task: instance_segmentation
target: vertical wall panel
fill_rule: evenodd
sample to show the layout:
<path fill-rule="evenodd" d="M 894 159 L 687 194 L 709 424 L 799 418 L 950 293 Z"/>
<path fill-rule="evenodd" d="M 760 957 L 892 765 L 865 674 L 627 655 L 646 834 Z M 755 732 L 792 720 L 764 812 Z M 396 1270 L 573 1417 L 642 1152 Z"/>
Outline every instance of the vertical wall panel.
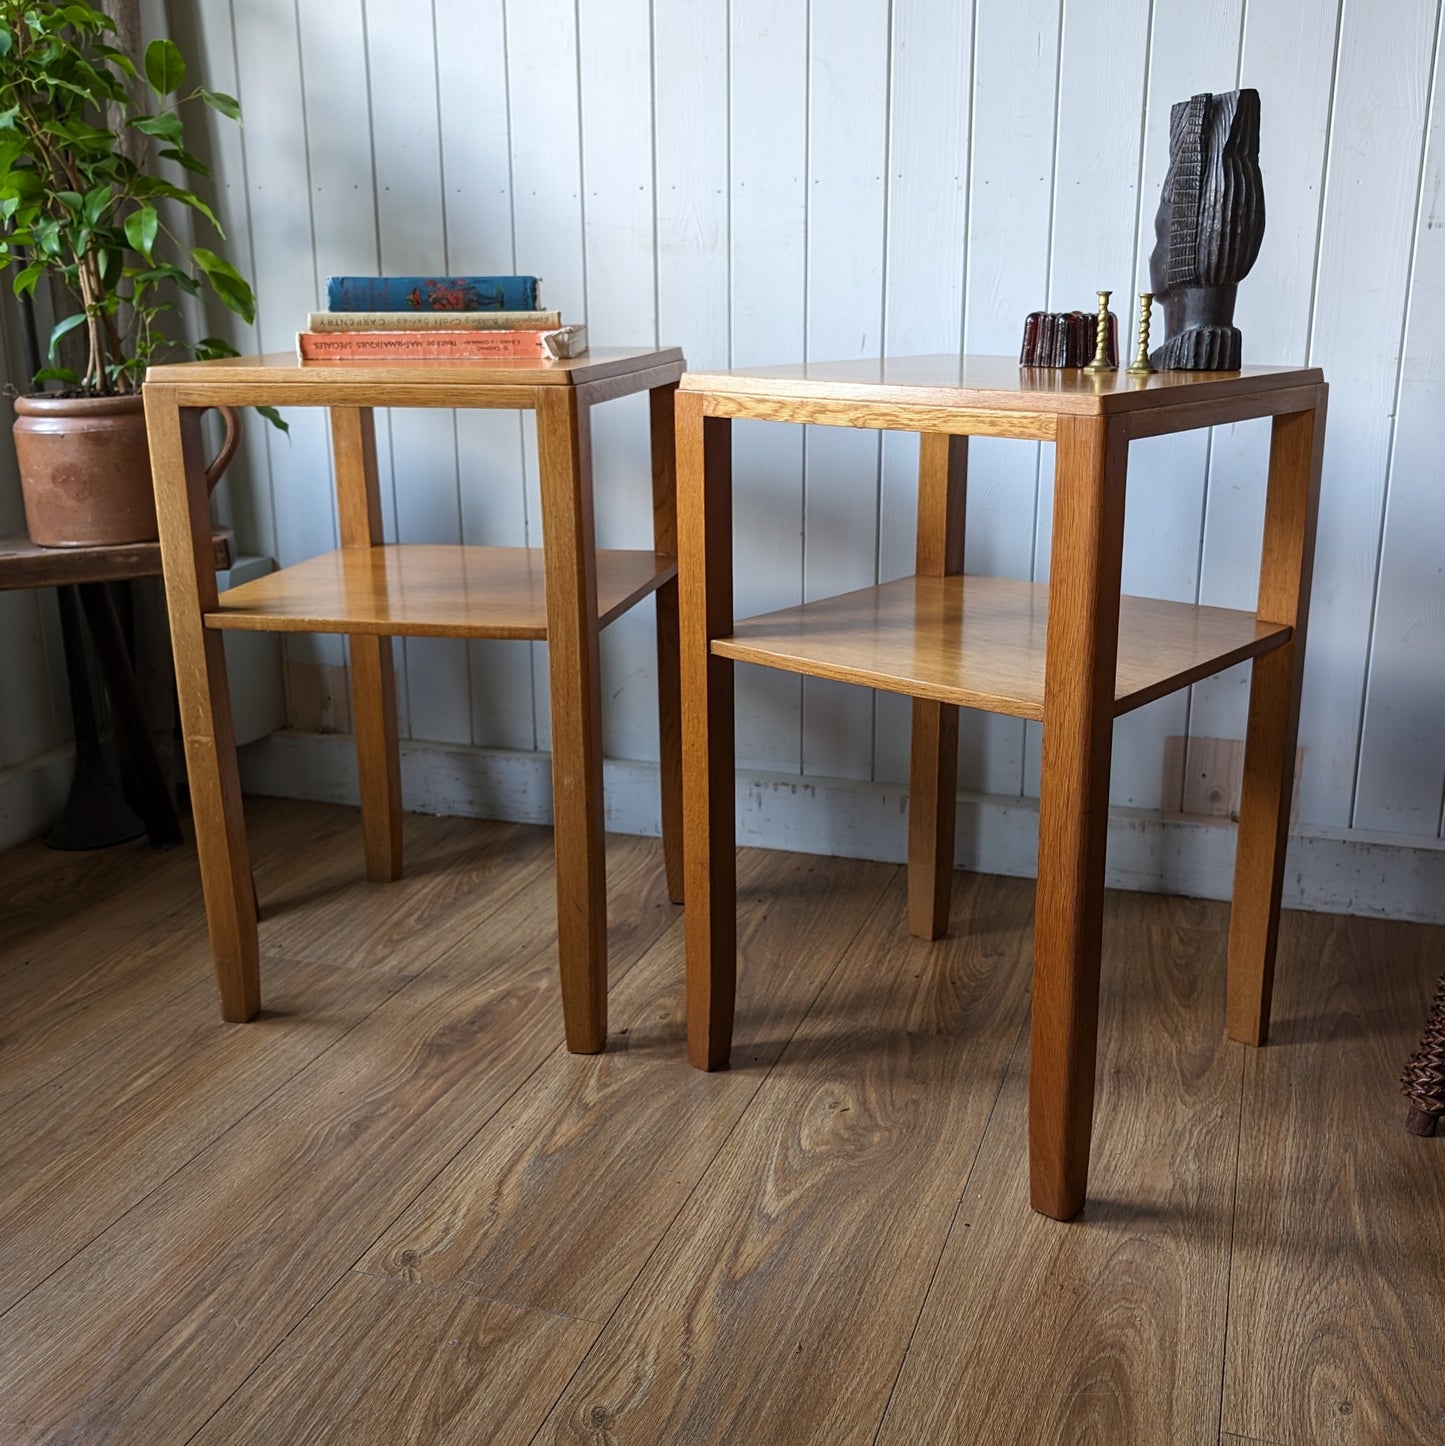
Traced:
<path fill-rule="evenodd" d="M 977 8 L 973 99 L 971 183 L 964 346 L 969 353 L 1018 356 L 1024 316 L 1048 305 L 1061 0 L 1025 0 L 1009 5 L 982 3 Z M 975 439 L 969 443 L 969 492 L 966 546 L 966 571 L 1026 580 L 1032 578 L 1041 448 L 1018 440 Z M 1019 720 L 965 710 L 960 720 L 960 788 L 991 794 L 1016 795 L 1023 790 L 1024 725 Z"/>
<path fill-rule="evenodd" d="M 1240 83 L 1261 90 L 1261 158 L 1266 204 L 1266 230 L 1259 258 L 1239 293 L 1236 314 L 1246 362 L 1304 365 L 1307 357 L 1340 0 L 1311 0 L 1301 8 L 1254 5 L 1246 10 Z M 1270 423 L 1259 421 L 1214 430 L 1204 523 L 1199 602 L 1211 606 L 1253 608 L 1257 595 Z M 1207 758 L 1220 756 L 1206 740 L 1243 740 L 1251 669 L 1247 663 L 1193 687 L 1190 695 L 1188 768 L 1197 782 L 1206 781 Z"/>
<path fill-rule="evenodd" d="M 1140 118 L 1146 97 L 1146 70 L 1151 8 L 1147 0 L 1111 0 L 1096 5 L 1070 0 L 1064 6 L 1061 48 L 1053 223 L 1048 307 L 1052 310 L 1090 309 L 1100 288 L 1121 292 L 1119 283 L 1132 274 L 1139 203 Z M 1035 580 L 1047 582 L 1053 510 L 1053 447 L 1043 447 L 1036 538 Z M 1032 723 L 1026 729 L 1025 793 L 1038 795 L 1040 728 Z M 1117 749 L 1112 797 L 1134 793 L 1140 774 Z"/>
<path fill-rule="evenodd" d="M 888 98 L 888 0 L 837 0 L 812 7 L 810 32 L 807 299 L 807 357 L 821 361 L 876 356 L 881 352 Z M 863 587 L 875 581 L 880 442 L 878 434 L 831 427 L 809 427 L 805 434 L 804 596 L 809 600 Z M 803 683 L 803 772 L 835 777 L 868 778 L 872 772 L 873 702 L 870 691 L 809 677 Z"/>
<path fill-rule="evenodd" d="M 542 277 L 544 304 L 574 318 L 586 316 L 577 77 L 577 42 L 574 5 L 568 0 L 509 0 L 505 9 L 507 28 L 506 72 L 511 116 L 512 190 L 515 260 L 519 273 Z M 530 546 L 541 545 L 540 494 L 537 486 L 535 432 L 528 417 L 524 437 Z M 550 747 L 550 702 L 544 645 L 533 645 L 534 697 L 539 747 Z"/>
<path fill-rule="evenodd" d="M 732 0 L 730 46 L 730 322 L 733 366 L 748 367 L 798 360 L 804 355 L 807 189 L 807 8 L 790 0 Z M 740 617 L 796 605 L 802 601 L 802 427 L 739 421 L 733 423 L 734 529 L 739 553 L 734 601 Z M 737 758 L 740 768 L 801 772 L 801 679 L 795 674 L 744 665 L 736 669 Z"/>
<path fill-rule="evenodd" d="M 600 344 L 652 344 L 656 336 L 656 273 L 653 242 L 653 174 L 651 14 L 648 0 L 618 0 L 603 13 L 598 7 L 579 7 L 585 244 L 590 335 Z M 592 435 L 598 545 L 615 547 L 650 547 L 652 534 L 649 407 L 645 394 L 611 402 L 593 411 Z M 613 622 L 602 636 L 604 751 L 611 757 L 656 759 L 655 612 L 650 601 Z"/>
<path fill-rule="evenodd" d="M 892 16 L 892 64 L 887 165 L 888 195 L 883 348 L 888 355 L 957 353 L 961 343 L 965 245 L 968 226 L 969 101 L 973 73 L 972 52 L 973 4 L 942 8 L 927 0 L 896 0 Z M 913 572 L 917 508 L 917 438 L 894 432 L 883 434 L 877 571 L 882 579 Z M 897 694 L 877 694 L 873 777 L 882 781 L 903 782 L 908 778 L 910 703 Z"/>
<path fill-rule="evenodd" d="M 505 82 L 506 34 L 503 0 L 435 0 L 437 82 L 447 259 L 457 274 L 515 274 L 517 267 L 513 249 L 508 87 Z M 498 411 L 462 410 L 455 415 L 462 540 L 469 545 L 526 546 L 528 533 L 522 445 L 523 427 L 531 428 L 532 415 Z M 530 750 L 537 743 L 533 688 L 533 647 L 525 642 L 488 640 L 469 644 L 473 742 L 498 747 Z M 478 56 L 491 57 L 492 84 L 478 84 Z"/>
<path fill-rule="evenodd" d="M 366 0 L 365 12 L 380 264 L 384 274 L 449 274 L 441 189 L 441 153 L 437 111 L 436 41 L 432 9 L 406 0 Z M 462 541 L 454 419 L 450 413 L 415 408 L 378 414 L 378 442 L 382 471 L 390 471 L 398 542 L 448 544 Z M 472 741 L 471 698 L 467 645 L 459 639 L 412 639 L 405 641 L 405 686 L 409 718 L 416 719 L 428 738 L 453 742 Z"/>
<path fill-rule="evenodd" d="M 1376 585 L 1377 597 L 1354 820 L 1355 827 L 1423 835 L 1438 823 L 1445 786 L 1445 537 L 1445 491 L 1441 485 L 1442 420 L 1445 416 L 1445 185 L 1445 100 L 1437 51 L 1428 144 L 1415 233 L 1415 252 L 1402 375 L 1397 405 L 1384 538 Z"/>
<path fill-rule="evenodd" d="M 245 176 L 256 291 L 260 299 L 255 339 L 260 350 L 289 351 L 306 315 L 317 303 L 303 94 L 296 13 L 291 0 L 249 0 L 234 7 L 237 88 L 244 115 Z M 252 426 L 251 441 L 262 432 L 269 462 L 275 523 L 275 557 L 285 567 L 336 546 L 334 507 L 329 485 L 329 449 L 325 416 L 314 408 L 291 408 L 288 436 Z M 286 638 L 288 656 L 297 661 L 342 666 L 345 654 L 339 638 L 292 634 Z"/>
<path fill-rule="evenodd" d="M 1169 159 L 1169 125 L 1172 106 L 1196 93 L 1232 90 L 1239 68 L 1242 0 L 1211 0 L 1187 7 L 1158 5 L 1154 9 L 1150 51 L 1133 287 L 1117 292 L 1112 300 L 1119 319 L 1121 366 L 1132 355 L 1138 291 L 1150 289 L 1149 261 L 1156 235 L 1155 218 Z M 1127 593 L 1193 602 L 1197 595 L 1201 524 L 1210 441 L 1207 430 L 1142 441 L 1131 445 L 1122 586 Z M 1117 804 L 1178 810 L 1182 800 L 1182 773 L 1176 763 L 1166 775 L 1167 739 L 1185 734 L 1188 694 L 1180 691 L 1117 721 L 1111 797 Z"/>
<path fill-rule="evenodd" d="M 1310 360 L 1324 368 L 1331 392 L 1300 735 L 1305 754 L 1300 783 L 1300 819 L 1344 828 L 1350 818 L 1389 446 L 1421 164 L 1421 140 L 1434 45 L 1437 6 L 1418 3 L 1392 8 L 1390 25 L 1369 5 L 1344 4 Z"/>

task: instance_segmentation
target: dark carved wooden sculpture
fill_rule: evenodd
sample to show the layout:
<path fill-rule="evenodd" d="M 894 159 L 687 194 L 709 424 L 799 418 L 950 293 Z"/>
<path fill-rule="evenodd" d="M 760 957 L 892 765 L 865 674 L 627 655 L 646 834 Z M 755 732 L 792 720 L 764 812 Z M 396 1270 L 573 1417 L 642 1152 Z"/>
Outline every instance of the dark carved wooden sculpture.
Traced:
<path fill-rule="evenodd" d="M 1157 368 L 1182 370 L 1237 370 L 1241 364 L 1241 333 L 1232 325 L 1237 285 L 1255 263 L 1264 234 L 1265 210 L 1258 156 L 1260 104 L 1257 90 L 1246 89 L 1220 94 L 1201 94 L 1171 107 L 1170 161 L 1156 218 L 1156 243 L 1150 258 L 1151 287 L 1164 312 L 1166 341 L 1150 357 Z"/>

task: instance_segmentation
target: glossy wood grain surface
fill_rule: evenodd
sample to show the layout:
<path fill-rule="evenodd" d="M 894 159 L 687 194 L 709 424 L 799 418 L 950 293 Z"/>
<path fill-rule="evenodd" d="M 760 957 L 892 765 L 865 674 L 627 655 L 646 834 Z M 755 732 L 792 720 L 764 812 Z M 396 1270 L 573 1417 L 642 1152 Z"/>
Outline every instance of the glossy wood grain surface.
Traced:
<path fill-rule="evenodd" d="M 534 1421 L 546 1411 L 555 1389 L 552 1381 L 575 1370 L 599 1331 L 595 1323 L 524 1308 L 465 1290 L 418 1290 L 403 1283 L 354 1274 L 345 1276 L 192 1441 L 198 1446 L 273 1446 L 283 1442 L 387 1443 L 436 1442 L 521 1446 L 532 1439 Z"/>
<path fill-rule="evenodd" d="M 1294 386 L 1318 385 L 1323 377 L 1317 368 L 1250 366 L 1233 373 L 1159 372 L 1144 378 L 1129 376 L 1125 370 L 1094 375 L 1078 369 L 1022 368 L 1010 357 L 945 355 L 873 358 L 848 361 L 823 361 L 716 372 L 693 371 L 683 374 L 681 389 L 732 398 L 747 397 L 933 407 L 959 411 L 999 411 L 1094 415 L 1150 410 L 1183 402 L 1208 404 Z"/>
<path fill-rule="evenodd" d="M 1099 1016 L 1099 1099 L 1089 1201 L 1076 1229 L 1019 1208 L 1027 1187 L 1026 1158 L 1016 1143 L 1026 1124 L 1029 1058 L 1020 1040 L 981 1151 L 961 1198 L 879 1437 L 879 1446 L 911 1446 L 921 1442 L 1072 1443 L 1214 1446 L 1226 1319 L 1241 1076 L 1241 1052 L 1223 1036 L 1224 905 L 1109 893 L 1104 908 L 1104 967 Z"/>
<path fill-rule="evenodd" d="M 344 361 L 301 361 L 289 352 L 152 366 L 147 372 L 146 385 L 172 390 L 182 405 L 202 405 L 206 399 L 245 405 L 259 399 L 271 405 L 532 406 L 532 400 L 515 400 L 537 388 L 572 387 L 665 368 L 682 372 L 681 349 L 596 347 L 576 358 L 552 361 L 539 358 L 383 363 Z M 659 384 L 658 377 L 636 376 L 636 390 Z"/>
<path fill-rule="evenodd" d="M 713 652 L 721 656 L 1026 718 L 1043 718 L 1049 587 L 1020 581 L 968 575 L 963 577 L 911 577 L 736 623 L 731 635 L 713 642 Z M 1191 681 L 1278 646 L 1288 637 L 1288 628 L 1259 622 L 1250 613 L 1127 596 L 1120 600 L 1118 668 L 1114 712 L 1124 713 Z"/>
<path fill-rule="evenodd" d="M 750 851 L 741 860 L 739 925 L 750 966 L 741 977 L 736 1053 L 739 1064 L 698 1089 L 682 1048 L 685 1024 L 680 918 L 613 991 L 611 1011 L 620 1045 L 584 1066 L 555 1054 L 487 1130 L 483 1130 L 360 1262 L 357 1269 L 398 1277 L 429 1288 L 474 1290 L 519 1304 L 604 1323 L 631 1286 L 661 1236 L 704 1176 L 836 964 L 836 941 L 862 929 L 897 872 L 857 861 L 823 862 L 809 856 Z"/>
<path fill-rule="evenodd" d="M 1273 1043 L 1245 1053 L 1244 1107 L 1240 1125 L 1239 1191 L 1222 1422 L 1226 1430 L 1269 1441 L 1344 1446 L 1445 1440 L 1445 1384 L 1438 1366 L 1445 1349 L 1445 1231 L 1445 1140 L 1407 1134 L 1398 1073 L 1414 1047 L 1445 955 L 1445 930 L 1366 919 L 1290 914 L 1284 924 L 1288 967 L 1281 969 Z"/>
<path fill-rule="evenodd" d="M 0 1437 L 16 1439 L 38 1419 L 81 1438 L 123 1434 L 134 1440 L 187 1439 L 352 1265 L 357 1237 L 372 1240 L 557 1045 L 556 940 L 550 922 L 553 879 L 541 873 L 515 890 L 474 896 L 470 930 L 456 946 L 399 980 L 390 960 L 388 998 L 305 1068 L 286 1072 L 239 1124 L 154 1185 L 143 1209 L 122 1216 L 0 1320 L 0 1371 L 8 1385 L 0 1409 Z M 671 911 L 646 906 L 662 889 L 655 845 L 622 843 L 614 872 L 620 922 L 613 941 L 625 969 L 672 920 Z M 297 1130 L 293 1123 L 323 1101 L 340 1113 Z M 51 1312 L 72 1322 L 60 1336 L 37 1327 Z M 345 972 L 345 953 L 322 955 L 319 965 Z M 264 1045 L 274 1033 L 264 1022 L 255 1033 Z M 473 823 L 473 848 L 487 826 Z"/>
<path fill-rule="evenodd" d="M 960 938 L 936 945 L 913 938 L 904 928 L 905 890 L 896 887 L 842 954 L 837 968 L 740 1123 L 559 1401 L 540 1438 L 546 1442 L 583 1440 L 588 1422 L 604 1421 L 616 1441 L 714 1443 L 755 1442 L 870 1443 L 924 1301 L 951 1215 L 992 1112 L 1006 1063 L 1019 1038 L 1027 960 L 1028 885 L 976 876 L 965 881 Z"/>
<path fill-rule="evenodd" d="M 1052 1446 L 1058 1442 L 1214 1443 L 1242 1446 L 1362 1446 L 1434 1440 L 1444 1410 L 1438 1142 L 1406 1136 L 1394 1078 L 1418 1031 L 1444 948 L 1440 929 L 1286 914 L 1275 1044 L 1253 1052 L 1222 1038 L 1225 905 L 1144 895 L 1105 895 L 1099 1111 L 1090 1201 L 1069 1229 L 1026 1210 L 1024 1145 L 1030 882 L 959 875 L 955 939 L 931 945 L 904 933 L 905 885 L 898 866 L 745 850 L 739 859 L 742 958 L 733 1069 L 705 1076 L 684 1063 L 680 930 L 657 841 L 610 839 L 614 1048 L 597 1057 L 569 1056 L 558 1043 L 549 830 L 459 818 L 406 817 L 409 875 L 383 890 L 359 879 L 356 810 L 257 798 L 248 804 L 271 988 L 267 1010 L 245 1030 L 218 1024 L 209 992 L 194 854 L 132 846 L 74 856 L 30 844 L 0 856 L 0 1249 L 8 1310 L 0 1320 L 0 1439 L 10 1442 L 500 1442 L 809 1441 Z"/>
<path fill-rule="evenodd" d="M 546 639 L 547 627 L 544 555 L 540 549 L 394 544 L 372 548 L 340 549 L 255 579 L 221 594 L 218 608 L 206 616 L 207 627 L 271 631 L 312 631 L 392 635 Z M 674 559 L 647 551 L 599 550 L 597 565 L 598 621 L 603 626 L 676 574 Z"/>

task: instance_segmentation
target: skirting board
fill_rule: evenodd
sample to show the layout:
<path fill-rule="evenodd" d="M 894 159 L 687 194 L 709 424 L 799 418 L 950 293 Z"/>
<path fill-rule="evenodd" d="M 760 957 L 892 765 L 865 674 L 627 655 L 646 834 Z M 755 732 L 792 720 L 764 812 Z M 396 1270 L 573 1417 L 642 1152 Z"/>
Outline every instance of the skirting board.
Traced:
<path fill-rule="evenodd" d="M 68 745 L 40 754 L 0 771 L 0 850 L 6 849 L 46 831 L 59 816 L 65 804 L 73 769 L 74 747 Z"/>
<path fill-rule="evenodd" d="M 1299 826 L 1291 835 L 1283 903 L 1290 908 L 1445 923 L 1445 843 Z M 758 773 L 737 778 L 738 840 L 741 845 L 901 862 L 906 854 L 907 792 L 891 785 Z M 544 824 L 551 823 L 550 755 L 512 752 L 459 745 L 405 742 L 401 746 L 402 792 L 408 811 L 476 816 Z M 1232 892 L 1235 830 L 1230 821 L 1116 808 L 1110 812 L 1107 877 L 1110 888 L 1226 899 Z M 354 747 L 350 735 L 307 734 L 287 730 L 240 749 L 242 785 L 246 792 L 351 804 L 358 799 Z M 1028 877 L 1036 873 L 1038 812 L 1036 800 L 960 795 L 955 856 L 959 868 Z M 625 834 L 655 836 L 659 833 L 658 769 L 653 763 L 607 760 L 604 773 L 607 828 Z"/>

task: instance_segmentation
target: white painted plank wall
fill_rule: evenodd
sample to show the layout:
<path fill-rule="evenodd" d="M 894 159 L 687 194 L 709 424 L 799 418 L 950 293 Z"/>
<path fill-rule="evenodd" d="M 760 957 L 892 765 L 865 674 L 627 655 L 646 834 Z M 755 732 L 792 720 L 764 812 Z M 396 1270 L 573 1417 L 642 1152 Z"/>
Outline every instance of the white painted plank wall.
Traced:
<path fill-rule="evenodd" d="M 538 272 L 546 303 L 590 322 L 596 341 L 680 343 L 698 368 L 950 348 L 1013 352 L 1027 310 L 1092 306 L 1095 289 L 1110 286 L 1127 348 L 1166 162 L 1168 107 L 1197 89 L 1260 88 L 1269 230 L 1238 307 L 1248 359 L 1321 363 L 1333 388 L 1304 721 L 1301 820 L 1436 840 L 1445 790 L 1445 606 L 1441 603 L 1445 516 L 1437 475 L 1445 375 L 1438 0 L 1377 7 L 1350 0 L 1214 0 L 1188 7 L 1143 0 L 790 0 L 483 0 L 201 1 L 197 55 L 240 92 L 248 125 L 225 155 L 225 213 L 258 285 L 261 343 L 284 347 L 329 271 L 415 268 Z M 907 438 L 743 425 L 736 427 L 738 609 L 768 609 L 905 571 L 912 545 L 914 444 Z M 1137 447 L 1131 469 L 1125 585 L 1139 591 L 1246 607 L 1255 591 L 1266 428 L 1250 425 Z M 388 475 L 388 525 L 398 536 L 537 543 L 535 450 L 517 418 L 416 416 L 392 421 L 395 491 Z M 738 758 L 745 768 L 888 783 L 905 777 L 905 710 L 896 700 L 740 669 Z M 403 684 L 411 737 L 525 749 L 548 746 L 545 652 L 523 645 L 409 646 Z M 1052 508 L 1052 448 L 976 442 L 970 451 L 969 569 L 1047 579 Z M 291 560 L 330 545 L 334 530 L 321 428 L 294 417 L 292 442 L 266 436 L 259 468 L 229 489 L 243 544 Z M 1244 675 L 1238 670 L 1124 720 L 1115 757 L 1115 803 L 1177 809 L 1183 780 L 1170 737 L 1237 738 L 1243 730 Z M 646 545 L 644 408 L 614 403 L 596 419 L 600 538 Z M 606 743 L 611 756 L 649 760 L 656 749 L 649 617 L 639 613 L 606 642 Z M 1037 731 L 1006 720 L 965 719 L 962 786 L 1004 796 L 1037 790 Z"/>

